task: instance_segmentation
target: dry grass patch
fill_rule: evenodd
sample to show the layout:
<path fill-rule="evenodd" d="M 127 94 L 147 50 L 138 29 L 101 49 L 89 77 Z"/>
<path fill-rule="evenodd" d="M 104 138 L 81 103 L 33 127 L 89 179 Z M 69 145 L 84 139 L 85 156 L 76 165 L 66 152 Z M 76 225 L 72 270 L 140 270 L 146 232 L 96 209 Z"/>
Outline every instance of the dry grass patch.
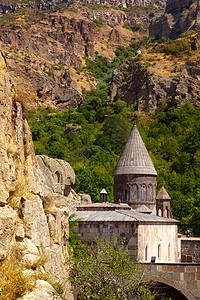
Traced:
<path fill-rule="evenodd" d="M 23 112 L 27 110 L 32 106 L 35 101 L 35 97 L 36 95 L 27 88 L 26 88 L 23 86 L 18 86 L 16 89 L 14 97 L 14 101 L 17 102 L 19 102 L 22 106 Z"/>
<path fill-rule="evenodd" d="M 1 292 L 0 299 L 3 300 L 12 300 L 24 295 L 27 292 L 33 289 L 35 282 L 36 278 L 34 276 L 28 275 L 23 272 L 25 269 L 23 264 L 21 260 L 22 256 L 22 250 L 20 249 L 17 246 L 12 249 L 12 253 L 1 262 L 0 263 L 0 288 Z"/>

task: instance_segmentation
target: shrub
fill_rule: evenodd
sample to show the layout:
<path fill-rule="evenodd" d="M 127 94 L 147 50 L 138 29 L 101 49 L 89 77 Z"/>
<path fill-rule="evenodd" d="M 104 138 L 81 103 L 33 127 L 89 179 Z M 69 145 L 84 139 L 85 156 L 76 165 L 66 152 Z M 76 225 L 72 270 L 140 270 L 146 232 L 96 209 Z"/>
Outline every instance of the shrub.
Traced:
<path fill-rule="evenodd" d="M 35 281 L 35 278 L 30 275 L 28 275 L 23 272 L 24 270 L 24 266 L 21 260 L 22 256 L 22 250 L 20 250 L 17 246 L 12 249 L 12 250 L 11 254 L 5 259 L 0 263 L 0 274 L 1 300 L 12 300 L 24 295 L 26 292 L 33 289 Z"/>

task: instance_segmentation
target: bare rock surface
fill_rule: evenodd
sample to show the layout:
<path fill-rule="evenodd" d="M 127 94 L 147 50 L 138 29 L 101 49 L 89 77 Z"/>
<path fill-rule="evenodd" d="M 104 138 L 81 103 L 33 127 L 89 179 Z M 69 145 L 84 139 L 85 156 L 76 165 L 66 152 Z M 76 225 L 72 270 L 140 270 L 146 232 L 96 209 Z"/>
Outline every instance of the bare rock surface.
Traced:
<path fill-rule="evenodd" d="M 200 12 L 199 1 L 195 1 L 195 2 L 187 0 L 167 0 L 165 13 L 161 16 L 153 19 L 149 26 L 149 36 L 155 36 L 159 38 L 165 37 L 175 39 L 181 34 L 189 30 L 200 29 Z"/>
<path fill-rule="evenodd" d="M 62 298 L 60 297 L 49 283 L 43 280 L 37 280 L 35 289 L 31 292 L 27 294 L 21 298 L 18 299 L 22 300 L 61 300 Z"/>
<path fill-rule="evenodd" d="M 11 207 L 0 207 L 0 259 L 4 258 L 7 254 L 9 250 L 11 245 L 14 241 L 14 230 L 16 218 L 16 214 L 12 209 Z"/>
<path fill-rule="evenodd" d="M 70 164 L 65 161 L 58 159 L 52 159 L 44 155 L 38 155 L 37 157 L 36 155 L 37 162 L 43 175 L 45 179 L 41 180 L 41 190 L 42 188 L 43 190 L 45 185 L 53 192 L 65 195 L 69 194 L 71 185 L 75 184 L 75 175 L 74 171 L 70 165 Z M 39 183 L 39 179 L 38 177 L 38 181 Z"/>
<path fill-rule="evenodd" d="M 3 259 L 12 250 L 12 246 L 20 247 L 22 251 L 22 260 L 28 268 L 34 267 L 40 271 L 48 273 L 54 282 L 59 282 L 62 286 L 64 291 L 63 296 L 67 299 L 71 300 L 73 298 L 67 278 L 68 274 L 65 264 L 65 260 L 69 257 L 67 244 L 69 231 L 68 224 L 68 212 L 83 201 L 89 200 L 88 196 L 78 195 L 71 189 L 71 185 L 75 180 L 75 175 L 73 170 L 69 164 L 60 160 L 55 160 L 44 157 L 40 157 L 39 162 L 35 155 L 33 146 L 31 133 L 27 122 L 23 113 L 22 105 L 14 99 L 14 85 L 9 75 L 6 70 L 6 61 L 2 52 L 0 52 L 0 164 L 0 259 Z M 23 300 L 27 299 L 60 299 L 52 286 L 43 281 L 37 281 L 35 290 L 23 297 Z M 43 256 L 47 258 L 42 264 L 37 266 L 37 263 Z"/>
<path fill-rule="evenodd" d="M 110 96 L 109 98 L 110 104 L 117 100 L 123 99 L 129 105 L 133 104 L 140 111 L 145 111 L 151 114 L 161 107 L 173 106 L 177 107 L 186 102 L 190 102 L 196 105 L 200 106 L 199 85 L 199 75 L 200 73 L 199 62 L 189 62 L 182 66 L 177 75 L 167 78 L 157 75 L 149 70 L 147 64 L 139 62 L 133 63 L 128 61 L 123 65 L 114 71 L 114 73 L 110 89 Z"/>

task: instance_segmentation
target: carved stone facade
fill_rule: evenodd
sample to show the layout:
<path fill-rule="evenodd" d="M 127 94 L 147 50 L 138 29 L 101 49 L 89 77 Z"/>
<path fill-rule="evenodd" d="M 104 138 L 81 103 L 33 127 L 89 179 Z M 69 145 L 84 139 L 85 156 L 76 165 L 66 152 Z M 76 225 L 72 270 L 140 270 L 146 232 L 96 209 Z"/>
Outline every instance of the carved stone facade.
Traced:
<path fill-rule="evenodd" d="M 152 210 L 154 210 L 156 205 L 156 186 L 157 188 L 156 176 L 139 175 L 135 175 L 132 174 L 128 175 L 119 175 L 115 176 L 114 187 L 114 192 L 116 201 L 114 202 L 119 203 L 121 202 L 126 203 L 135 209 L 144 204 Z"/>

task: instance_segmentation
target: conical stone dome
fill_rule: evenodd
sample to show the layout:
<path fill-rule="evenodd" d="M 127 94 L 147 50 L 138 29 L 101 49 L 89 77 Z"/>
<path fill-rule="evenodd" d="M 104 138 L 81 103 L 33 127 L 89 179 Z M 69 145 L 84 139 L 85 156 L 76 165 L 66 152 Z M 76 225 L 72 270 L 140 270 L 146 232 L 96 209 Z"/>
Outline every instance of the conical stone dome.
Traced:
<path fill-rule="evenodd" d="M 144 175 L 153 175 L 157 176 L 157 174 L 151 159 L 146 148 L 144 143 L 136 126 L 135 124 L 133 127 L 130 135 L 125 146 L 118 162 L 115 169 L 114 175 L 123 175 L 127 174 Z"/>
<path fill-rule="evenodd" d="M 156 200 L 171 200 L 171 198 L 164 187 L 165 186 L 162 186 L 156 198 Z"/>

